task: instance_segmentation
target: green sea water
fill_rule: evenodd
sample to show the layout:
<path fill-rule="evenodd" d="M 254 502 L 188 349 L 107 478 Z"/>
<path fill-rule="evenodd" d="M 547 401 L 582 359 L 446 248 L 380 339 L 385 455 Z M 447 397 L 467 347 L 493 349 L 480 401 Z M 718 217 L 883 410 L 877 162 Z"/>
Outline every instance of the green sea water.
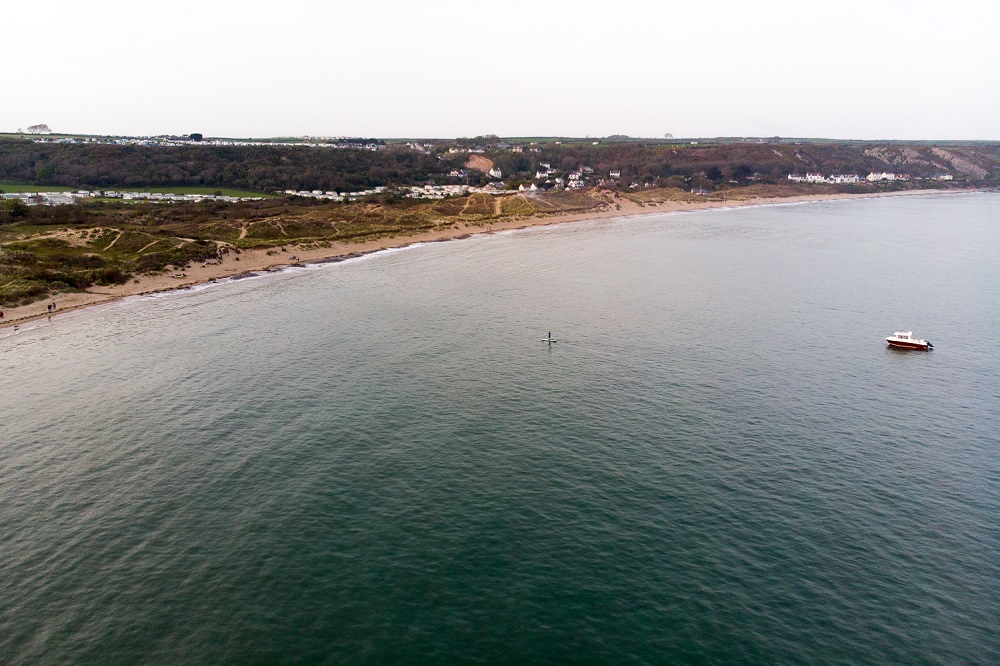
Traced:
<path fill-rule="evenodd" d="M 577 223 L 418 247 L 120 303 L 0 335 L 0 664 L 247 663 L 999 663 L 1000 638 L 1000 194 L 962 194 L 770 206 Z M 932 353 L 887 349 L 885 335 L 910 329 L 935 343 Z"/>

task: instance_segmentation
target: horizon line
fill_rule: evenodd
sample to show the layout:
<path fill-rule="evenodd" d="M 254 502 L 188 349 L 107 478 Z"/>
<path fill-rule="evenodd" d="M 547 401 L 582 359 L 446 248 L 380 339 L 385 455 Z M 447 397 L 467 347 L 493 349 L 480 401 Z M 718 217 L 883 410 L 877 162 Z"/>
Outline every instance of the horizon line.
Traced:
<path fill-rule="evenodd" d="M 203 140 L 271 141 L 285 139 L 345 140 L 350 139 L 367 139 L 398 142 L 417 141 L 452 141 L 482 139 L 515 140 L 578 141 L 610 141 L 615 142 L 638 141 L 653 141 L 661 143 L 751 141 L 761 142 L 776 141 L 786 142 L 791 141 L 869 143 L 889 142 L 898 143 L 917 142 L 978 143 L 1000 143 L 1000 138 L 991 139 L 895 138 L 848 138 L 817 136 L 792 136 L 772 135 L 764 136 L 742 135 L 692 136 L 636 136 L 621 134 L 598 136 L 585 135 L 581 136 L 568 135 L 522 134 L 501 135 L 488 133 L 470 136 L 384 136 L 356 134 L 352 135 L 280 134 L 264 136 L 214 135 L 201 134 Z M 14 131 L 0 131 L 0 136 L 11 136 L 40 138 L 49 136 L 62 137 L 155 138 L 169 137 L 182 138 L 201 133 L 196 132 L 182 133 L 166 132 L 143 134 L 68 132 L 52 131 L 41 133 Z"/>

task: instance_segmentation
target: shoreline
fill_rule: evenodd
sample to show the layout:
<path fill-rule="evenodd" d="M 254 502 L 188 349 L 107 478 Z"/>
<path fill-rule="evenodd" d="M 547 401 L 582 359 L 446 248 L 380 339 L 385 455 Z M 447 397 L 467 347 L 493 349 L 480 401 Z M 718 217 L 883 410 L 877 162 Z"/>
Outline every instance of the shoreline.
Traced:
<path fill-rule="evenodd" d="M 184 290 L 211 282 L 236 280 L 262 273 L 279 271 L 289 267 L 343 261 L 386 250 L 403 248 L 418 244 L 459 240 L 475 235 L 585 221 L 726 208 L 883 197 L 966 193 L 970 190 L 910 190 L 901 192 L 800 195 L 785 197 L 758 197 L 730 201 L 680 202 L 672 201 L 650 204 L 638 204 L 623 197 L 616 200 L 617 208 L 581 212 L 506 219 L 485 225 L 460 225 L 456 227 L 354 243 L 334 242 L 330 247 L 303 249 L 291 243 L 285 246 L 285 250 L 276 253 L 275 248 L 242 250 L 239 255 L 229 254 L 216 263 L 186 268 L 180 273 L 138 277 L 122 285 L 95 287 L 82 292 L 61 294 L 54 298 L 4 310 L 4 319 L 0 320 L 0 330 L 89 308 L 109 304 L 126 298 Z M 51 302 L 57 305 L 53 311 L 42 312 Z"/>

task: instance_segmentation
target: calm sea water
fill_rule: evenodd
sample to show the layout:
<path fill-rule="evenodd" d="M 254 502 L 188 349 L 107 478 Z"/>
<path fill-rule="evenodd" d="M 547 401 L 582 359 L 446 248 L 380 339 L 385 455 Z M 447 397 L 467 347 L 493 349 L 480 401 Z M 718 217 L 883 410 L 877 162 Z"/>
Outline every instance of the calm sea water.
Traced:
<path fill-rule="evenodd" d="M 7 664 L 316 662 L 915 663 L 1000 663 L 1000 194 L 970 194 L 772 206 L 574 224 L 432 245 L 107 307 L 0 338 L 0 662 Z M 931 353 L 888 350 L 883 336 L 909 328 L 937 345 Z M 550 328 L 558 344 L 540 342 Z"/>

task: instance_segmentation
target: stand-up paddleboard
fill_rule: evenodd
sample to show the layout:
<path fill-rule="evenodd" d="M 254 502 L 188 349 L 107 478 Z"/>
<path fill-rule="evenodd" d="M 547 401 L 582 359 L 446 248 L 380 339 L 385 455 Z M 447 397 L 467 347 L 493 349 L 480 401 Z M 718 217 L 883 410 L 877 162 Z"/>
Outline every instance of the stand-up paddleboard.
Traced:
<path fill-rule="evenodd" d="M 541 341 L 546 342 L 552 343 L 556 343 L 558 341 L 557 339 L 549 338 L 542 338 Z"/>

